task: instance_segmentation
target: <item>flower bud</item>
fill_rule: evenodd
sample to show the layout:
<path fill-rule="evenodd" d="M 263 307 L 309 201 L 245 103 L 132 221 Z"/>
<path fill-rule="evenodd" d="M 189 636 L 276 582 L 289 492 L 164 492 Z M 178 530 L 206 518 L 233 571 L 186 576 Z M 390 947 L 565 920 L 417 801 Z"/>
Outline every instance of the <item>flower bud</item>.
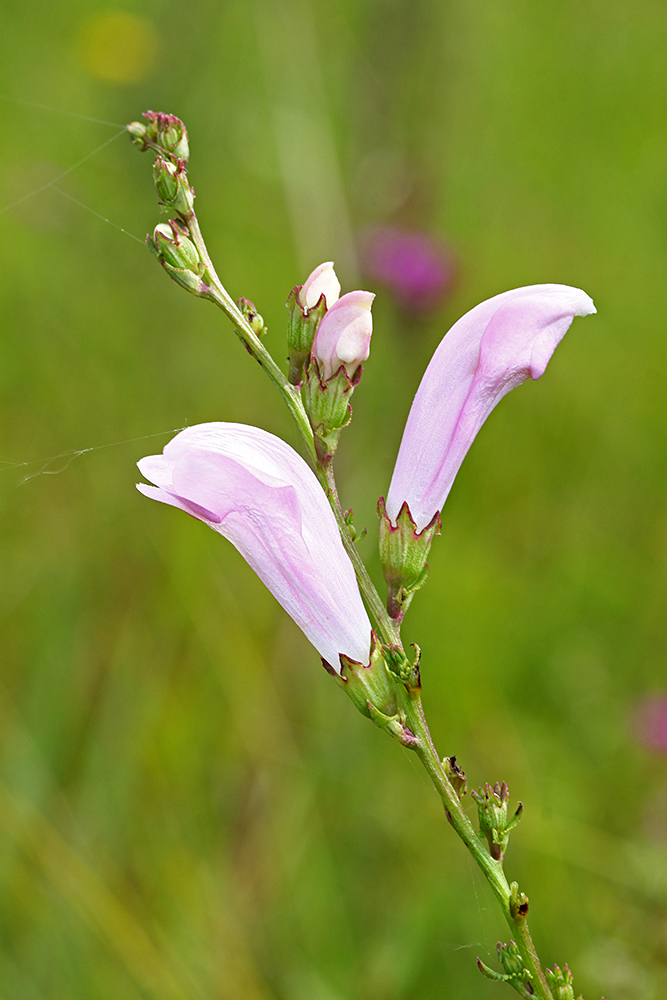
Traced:
<path fill-rule="evenodd" d="M 575 1000 L 574 996 L 573 977 L 566 963 L 562 972 L 558 965 L 554 965 L 553 971 L 546 969 L 545 972 L 548 984 L 553 994 L 555 1000 Z"/>
<path fill-rule="evenodd" d="M 184 163 L 181 159 L 176 165 L 158 155 L 153 168 L 154 182 L 163 207 L 175 212 L 186 219 L 192 215 L 195 194 L 188 181 Z"/>
<path fill-rule="evenodd" d="M 478 808 L 480 832 L 486 835 L 491 856 L 497 861 L 502 861 L 508 843 L 511 830 L 518 824 L 524 808 L 520 801 L 517 809 L 512 818 L 508 821 L 508 811 L 509 791 L 505 782 L 500 785 L 497 781 L 494 787 L 487 783 L 484 791 L 480 788 L 478 792 L 472 791 L 471 794 L 477 803 Z"/>
<path fill-rule="evenodd" d="M 318 362 L 323 380 L 326 381 L 331 378 L 343 367 L 349 377 L 353 378 L 358 368 L 369 356 L 372 331 L 371 305 L 375 297 L 374 293 L 363 291 L 354 291 L 348 293 L 334 303 L 327 311 L 317 329 L 312 347 L 312 355 Z"/>
<path fill-rule="evenodd" d="M 334 270 L 333 262 L 325 262 L 313 270 L 298 293 L 299 301 L 305 311 L 309 310 L 316 306 L 320 299 L 321 295 L 325 295 L 325 308 L 330 309 L 340 296 L 341 287 Z"/>
<path fill-rule="evenodd" d="M 188 134 L 183 122 L 174 115 L 148 111 L 142 116 L 149 120 L 149 133 L 157 146 L 161 147 L 177 159 L 182 159 L 184 163 L 187 163 L 189 156 Z"/>
<path fill-rule="evenodd" d="M 199 255 L 194 245 L 183 228 L 174 221 L 162 223 L 155 227 L 152 239 L 153 245 L 159 258 L 173 267 L 190 269 L 196 271 L 200 265 Z"/>
<path fill-rule="evenodd" d="M 240 298 L 237 303 L 242 313 L 253 331 L 259 338 L 268 332 L 262 316 L 258 312 L 253 302 L 246 298 Z"/>
<path fill-rule="evenodd" d="M 135 121 L 128 124 L 126 128 L 132 138 L 132 141 L 137 144 L 142 145 L 145 150 L 146 147 L 146 141 L 148 133 L 148 129 L 142 122 Z"/>
<path fill-rule="evenodd" d="M 205 286 L 202 278 L 205 272 L 205 266 L 200 260 L 196 248 L 187 235 L 185 230 L 171 219 L 168 223 L 161 223 L 156 227 L 152 236 L 146 237 L 149 250 L 155 254 L 170 277 L 187 290 L 199 295 L 204 294 Z"/>
<path fill-rule="evenodd" d="M 333 262 L 325 262 L 313 270 L 306 280 L 303 286 L 296 286 L 291 292 L 287 302 L 289 313 L 287 336 L 289 364 L 289 380 L 292 385 L 300 386 L 304 378 L 304 366 L 309 356 L 317 328 L 325 313 L 338 299 L 340 292 L 340 284 L 333 269 Z"/>
<path fill-rule="evenodd" d="M 142 114 L 148 120 L 148 126 L 140 122 L 132 122 L 128 124 L 127 129 L 135 143 L 141 146 L 142 152 L 149 148 L 156 148 L 165 152 L 175 159 L 180 159 L 187 163 L 189 156 L 189 148 L 187 131 L 182 121 L 175 116 L 166 114 L 149 111 Z"/>
<path fill-rule="evenodd" d="M 513 940 L 506 945 L 501 942 L 497 943 L 497 952 L 499 960 L 504 970 L 502 974 L 494 971 L 488 967 L 478 958 L 477 963 L 480 970 L 487 978 L 493 981 L 509 983 L 522 997 L 531 998 L 535 992 L 530 982 L 533 978 L 532 974 L 525 966 L 519 949 Z M 549 974 L 547 969 L 547 979 Z"/>

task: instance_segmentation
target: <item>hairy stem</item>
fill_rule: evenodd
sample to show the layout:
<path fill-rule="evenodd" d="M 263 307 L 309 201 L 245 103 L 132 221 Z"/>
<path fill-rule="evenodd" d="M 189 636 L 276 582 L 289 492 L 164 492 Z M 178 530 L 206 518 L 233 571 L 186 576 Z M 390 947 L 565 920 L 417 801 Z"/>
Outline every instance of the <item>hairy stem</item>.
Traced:
<path fill-rule="evenodd" d="M 414 747 L 444 805 L 448 820 L 471 854 L 487 880 L 500 906 L 521 953 L 524 964 L 532 976 L 531 985 L 538 1000 L 554 1000 L 534 946 L 525 917 L 514 917 L 510 905 L 511 892 L 501 862 L 494 860 L 489 853 L 486 842 L 476 831 L 462 805 L 457 792 L 449 780 L 433 743 L 425 717 L 419 691 L 411 691 L 407 700 L 406 711 L 407 724 L 419 741 Z"/>

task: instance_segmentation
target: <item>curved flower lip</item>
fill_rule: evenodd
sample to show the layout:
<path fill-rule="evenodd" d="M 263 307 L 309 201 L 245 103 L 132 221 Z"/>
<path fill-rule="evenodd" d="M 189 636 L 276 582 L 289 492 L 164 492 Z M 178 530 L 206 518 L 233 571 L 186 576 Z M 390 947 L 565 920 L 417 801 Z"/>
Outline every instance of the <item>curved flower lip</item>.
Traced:
<path fill-rule="evenodd" d="M 235 423 L 208 423 L 187 428 L 168 443 L 162 455 L 147 456 L 137 464 L 141 472 L 153 485 L 137 484 L 144 495 L 179 508 L 205 523 L 231 541 L 313 645 L 336 672 L 340 672 L 340 654 L 367 665 L 370 657 L 371 626 L 362 602 L 352 565 L 343 547 L 334 515 L 313 472 L 299 455 L 282 440 L 259 428 Z"/>
<path fill-rule="evenodd" d="M 576 316 L 585 316 L 596 312 L 592 299 L 580 289 L 558 284 L 540 284 L 509 290 L 479 304 L 455 323 L 437 348 L 422 379 L 407 420 L 386 502 L 387 513 L 394 523 L 403 503 L 407 503 L 418 530 L 422 530 L 442 508 L 464 457 L 483 423 L 502 397 L 528 378 L 537 379 L 543 374 L 554 351 Z"/>
<path fill-rule="evenodd" d="M 359 365 L 369 357 L 372 331 L 372 320 L 371 309 L 375 294 L 367 291 L 357 290 L 345 294 L 327 310 L 317 329 L 311 352 L 318 362 L 324 380 L 330 379 L 343 366 L 351 379 Z"/>
<path fill-rule="evenodd" d="M 298 294 L 300 302 L 306 311 L 316 306 L 322 294 L 324 294 L 327 309 L 331 308 L 340 296 L 341 287 L 334 270 L 334 263 L 330 261 L 323 263 L 314 269 L 307 278 Z"/>

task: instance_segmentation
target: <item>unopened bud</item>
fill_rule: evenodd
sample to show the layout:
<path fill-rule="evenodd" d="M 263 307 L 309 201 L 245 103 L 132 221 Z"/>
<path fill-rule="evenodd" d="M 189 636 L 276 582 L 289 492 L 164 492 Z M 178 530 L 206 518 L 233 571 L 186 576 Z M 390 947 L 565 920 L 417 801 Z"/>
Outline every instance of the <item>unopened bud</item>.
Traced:
<path fill-rule="evenodd" d="M 509 983 L 523 997 L 527 1000 L 535 995 L 535 991 L 531 983 L 533 975 L 524 965 L 519 948 L 511 940 L 508 946 L 498 941 L 497 948 L 498 957 L 505 973 L 498 973 L 488 967 L 478 958 L 477 963 L 480 970 L 487 978 L 493 981 Z"/>
<path fill-rule="evenodd" d="M 288 379 L 292 385 L 300 386 L 304 379 L 304 367 L 309 357 L 317 328 L 327 310 L 338 298 L 340 291 L 340 285 L 333 270 L 333 262 L 326 262 L 315 269 L 308 277 L 303 286 L 296 286 L 291 292 L 287 302 L 289 313 L 287 336 L 289 367 Z"/>
<path fill-rule="evenodd" d="M 163 207 L 175 212 L 186 219 L 192 214 L 195 194 L 189 184 L 184 163 L 181 159 L 175 165 L 158 154 L 153 169 L 153 176 L 155 185 Z"/>
<path fill-rule="evenodd" d="M 509 841 L 509 834 L 519 822 L 523 811 L 523 806 L 520 802 L 512 818 L 508 820 L 509 789 L 504 781 L 501 786 L 497 781 L 494 787 L 487 783 L 484 792 L 481 788 L 476 792 L 472 790 L 471 794 L 477 804 L 478 808 L 480 832 L 486 836 L 491 856 L 497 861 L 502 861 Z"/>
<path fill-rule="evenodd" d="M 189 157 L 189 148 L 187 131 L 182 121 L 173 115 L 147 111 L 142 116 L 148 120 L 148 125 L 138 122 L 132 122 L 126 127 L 134 142 L 142 147 L 142 151 L 148 148 L 155 148 L 165 152 L 175 159 L 181 159 L 186 164 Z"/>
<path fill-rule="evenodd" d="M 553 971 L 545 969 L 546 978 L 555 1000 L 575 1000 L 573 982 L 573 976 L 566 964 L 562 970 L 555 964 Z M 583 1000 L 580 996 L 579 1000 Z"/>
<path fill-rule="evenodd" d="M 135 121 L 128 124 L 126 128 L 132 138 L 133 142 L 146 148 L 146 142 L 148 134 L 148 129 L 142 122 Z"/>
<path fill-rule="evenodd" d="M 189 238 L 185 230 L 172 220 L 167 223 L 161 223 L 155 228 L 152 239 L 155 250 L 159 258 L 174 267 L 190 269 L 194 271 L 198 270 L 200 265 L 200 258 L 195 246 Z"/>
<path fill-rule="evenodd" d="M 267 333 L 267 328 L 264 324 L 263 318 L 258 312 L 254 304 L 248 298 L 242 298 L 238 300 L 239 308 L 246 319 L 249 325 L 255 334 L 260 337 Z"/>
<path fill-rule="evenodd" d="M 325 262 L 313 270 L 298 293 L 299 300 L 304 310 L 309 310 L 316 306 L 320 299 L 321 295 L 325 295 L 325 306 L 329 310 L 340 296 L 341 287 L 334 270 L 333 262 Z"/>
<path fill-rule="evenodd" d="M 511 977 L 521 977 L 527 973 L 519 950 L 514 941 L 510 941 L 509 944 L 497 943 L 497 954 L 506 974 Z"/>
<path fill-rule="evenodd" d="M 318 362 L 323 380 L 331 379 L 343 366 L 349 378 L 353 378 L 360 366 L 369 356 L 372 331 L 372 321 L 371 308 L 375 295 L 365 291 L 354 291 L 348 293 L 338 300 L 329 308 L 317 328 L 312 347 L 312 355 Z"/>
<path fill-rule="evenodd" d="M 200 260 L 197 250 L 184 229 L 171 219 L 168 223 L 162 223 L 156 227 L 152 236 L 147 237 L 148 247 L 158 258 L 170 277 L 180 285 L 195 294 L 202 295 L 206 288 L 202 279 L 205 272 L 205 266 Z"/>

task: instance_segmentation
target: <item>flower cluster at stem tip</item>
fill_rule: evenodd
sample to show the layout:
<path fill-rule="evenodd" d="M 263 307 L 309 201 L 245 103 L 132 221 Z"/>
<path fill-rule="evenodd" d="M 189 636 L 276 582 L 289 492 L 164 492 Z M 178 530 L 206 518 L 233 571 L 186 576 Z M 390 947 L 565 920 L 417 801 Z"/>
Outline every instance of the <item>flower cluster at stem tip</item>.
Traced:
<path fill-rule="evenodd" d="M 314 472 L 287 443 L 261 429 L 234 423 L 208 423 L 185 429 L 165 447 L 163 454 L 142 459 L 138 468 L 153 485 L 138 485 L 143 494 L 186 511 L 229 539 L 304 633 L 333 672 L 340 674 L 346 662 L 369 664 L 373 637 L 351 560 L 345 550 L 333 511 Z M 388 589 L 388 615 L 400 622 L 412 595 L 426 579 L 428 550 L 457 471 L 482 424 L 503 396 L 529 378 L 539 379 L 574 317 L 596 312 L 592 299 L 580 289 L 558 284 L 540 284 L 510 290 L 481 303 L 458 320 L 442 340 L 426 370 L 409 413 L 387 496 L 379 503 L 381 560 Z M 332 457 L 341 430 L 352 416 L 349 400 L 370 350 L 373 293 L 355 290 L 342 296 L 332 262 L 324 262 L 290 296 L 288 334 L 291 383 L 300 390 L 313 432 L 318 463 L 324 469 Z"/>

